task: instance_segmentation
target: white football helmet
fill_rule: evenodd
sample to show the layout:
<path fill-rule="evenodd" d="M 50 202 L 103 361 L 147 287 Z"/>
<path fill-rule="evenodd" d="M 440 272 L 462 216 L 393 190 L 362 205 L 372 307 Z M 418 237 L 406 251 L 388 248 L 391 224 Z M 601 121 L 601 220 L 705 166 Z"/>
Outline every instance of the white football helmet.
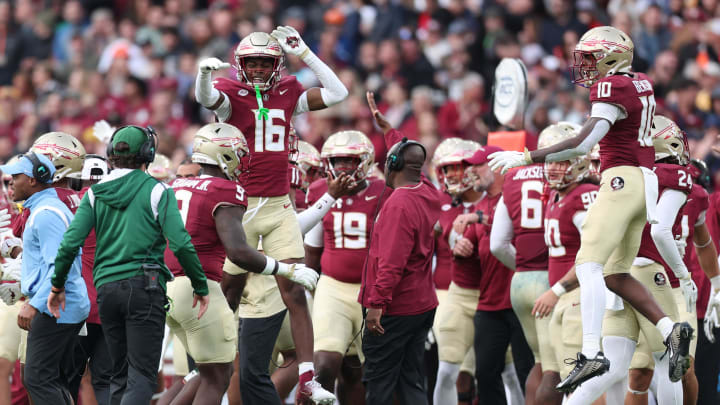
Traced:
<path fill-rule="evenodd" d="M 30 151 L 36 153 L 45 155 L 50 159 L 55 167 L 56 171 L 53 177 L 53 182 L 57 182 L 65 177 L 72 178 L 79 178 L 81 174 L 86 152 L 84 147 L 80 141 L 73 136 L 69 134 L 61 132 L 49 132 L 39 137 L 31 146 Z"/>
<path fill-rule="evenodd" d="M 298 140 L 297 147 L 297 152 L 291 155 L 291 162 L 298 168 L 301 177 L 300 181 L 302 189 L 307 190 L 312 182 L 322 176 L 323 172 L 323 163 L 321 159 L 321 155 L 315 147 L 306 141 Z"/>
<path fill-rule="evenodd" d="M 473 183 L 472 179 L 468 176 L 464 166 L 463 160 L 471 157 L 482 146 L 474 141 L 454 137 L 443 140 L 437 147 L 433 156 L 432 163 L 438 176 L 438 180 L 445 191 L 454 196 L 460 195 L 471 188 Z M 453 166 L 458 166 L 463 170 L 456 173 L 462 173 L 461 177 L 453 176 L 448 176 L 448 170 Z"/>
<path fill-rule="evenodd" d="M 563 162 L 544 163 L 544 176 L 550 188 L 557 189 L 563 189 L 574 183 L 579 182 L 584 179 L 590 174 L 591 164 L 589 155 L 585 155 L 570 159 L 566 168 L 561 171 L 553 168 Z M 576 137 L 581 128 L 579 125 L 568 122 L 560 122 L 546 128 L 540 133 L 538 141 L 538 148 L 545 148 L 556 144 L 568 139 Z"/>
<path fill-rule="evenodd" d="M 351 176 L 358 182 L 366 179 L 374 162 L 374 146 L 368 137 L 360 131 L 350 130 L 337 132 L 331 135 L 322 146 L 321 157 L 327 171 L 331 173 L 333 177 L 337 176 L 332 160 L 333 158 L 342 157 L 351 157 L 359 159 L 359 162 Z"/>
<path fill-rule="evenodd" d="M 574 83 L 586 87 L 590 87 L 598 80 L 611 74 L 630 70 L 633 58 L 634 44 L 628 35 L 616 28 L 609 26 L 600 26 L 587 31 L 578 42 L 573 53 L 574 62 L 571 70 Z"/>
<path fill-rule="evenodd" d="M 147 166 L 147 173 L 156 179 L 166 183 L 168 183 L 174 179 L 174 174 L 171 169 L 172 165 L 170 159 L 166 156 L 159 153 L 155 153 L 155 159 Z"/>
<path fill-rule="evenodd" d="M 195 136 L 193 145 L 192 162 L 200 164 L 205 164 L 218 166 L 229 180 L 237 180 L 239 174 L 243 171 L 242 158 L 248 154 L 249 150 L 245 138 L 240 130 L 234 126 L 224 123 L 211 123 L 200 128 Z"/>
<path fill-rule="evenodd" d="M 243 38 L 234 51 L 238 79 L 251 86 L 258 85 L 261 91 L 266 91 L 273 87 L 280 80 L 281 76 L 280 71 L 284 63 L 284 53 L 281 46 L 277 40 L 267 33 L 261 32 L 254 32 Z M 273 66 L 271 71 L 266 72 L 262 81 L 258 81 L 254 80 L 246 69 L 245 62 L 245 58 L 269 58 L 273 60 Z"/>

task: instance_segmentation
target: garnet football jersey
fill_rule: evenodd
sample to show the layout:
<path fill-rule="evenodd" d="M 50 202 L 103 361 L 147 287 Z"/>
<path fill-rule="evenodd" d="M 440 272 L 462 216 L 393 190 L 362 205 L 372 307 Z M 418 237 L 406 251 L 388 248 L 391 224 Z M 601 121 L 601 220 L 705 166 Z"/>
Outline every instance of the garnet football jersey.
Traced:
<path fill-rule="evenodd" d="M 215 210 L 222 206 L 242 206 L 247 207 L 247 196 L 245 191 L 238 183 L 222 178 L 205 175 L 189 179 L 179 178 L 173 181 L 170 185 L 174 189 L 180 212 L 186 228 L 191 237 L 192 244 L 195 248 L 207 278 L 219 282 L 222 278 L 222 270 L 226 255 L 223 244 L 217 233 L 214 216 Z M 185 274 L 176 257 L 170 250 L 165 249 L 165 263 L 174 275 L 181 276 Z"/>
<path fill-rule="evenodd" d="M 689 195 L 692 189 L 692 178 L 690 172 L 686 167 L 677 165 L 657 163 L 653 169 L 658 179 L 658 196 L 662 196 L 663 192 L 668 189 L 677 190 Z M 646 224 L 643 230 L 641 244 L 637 256 L 650 259 L 664 266 L 673 289 L 679 285 L 674 273 L 666 264 L 662 258 L 650 234 L 650 224 Z M 682 219 L 682 208 L 676 217 L 675 225 Z"/>
<path fill-rule="evenodd" d="M 448 229 L 452 227 L 452 221 L 443 220 L 444 217 L 453 217 L 447 212 L 455 208 L 451 206 L 452 197 L 446 193 L 442 193 L 441 208 L 441 215 L 437 225 L 439 234 L 436 239 L 435 251 L 436 261 L 435 270 L 433 276 L 436 288 L 442 290 L 448 290 L 452 277 L 452 264 L 453 256 L 449 245 L 447 236 L 449 233 Z"/>
<path fill-rule="evenodd" d="M 299 98 L 304 91 L 303 87 L 294 76 L 285 76 L 271 89 L 262 93 L 263 107 L 269 109 L 266 121 L 258 113 L 258 105 L 254 89 L 241 81 L 224 78 L 219 78 L 213 82 L 214 87 L 228 96 L 232 109 L 231 116 L 226 122 L 238 128 L 245 136 L 249 149 L 248 170 L 241 174 L 240 179 L 249 196 L 260 197 L 269 197 L 285 195 L 289 192 L 288 163 L 288 135 L 290 131 L 290 123 Z"/>
<path fill-rule="evenodd" d="M 580 233 L 573 221 L 576 214 L 587 210 L 597 197 L 599 186 L 588 183 L 584 183 L 577 186 L 561 199 L 557 201 L 558 195 L 557 191 L 552 191 L 546 207 L 544 223 L 545 235 L 545 240 L 548 250 L 548 277 L 550 285 L 554 285 L 558 281 L 573 267 L 580 244 Z"/>
<path fill-rule="evenodd" d="M 490 235 L 496 206 L 502 194 L 492 197 L 484 197 L 476 206 L 476 210 L 482 210 L 489 224 L 476 224 L 469 226 L 464 235 L 476 246 L 477 258 L 480 265 L 474 270 L 480 274 L 479 290 L 480 294 L 477 310 L 484 311 L 497 311 L 511 308 L 510 295 L 510 287 L 513 271 L 503 265 L 490 251 Z"/>
<path fill-rule="evenodd" d="M 82 269 L 81 273 L 86 285 L 91 308 L 87 320 L 88 323 L 97 324 L 101 324 L 97 304 L 97 292 L 93 280 L 93 270 L 95 257 L 96 241 L 96 235 L 94 227 L 88 235 L 82 247 L 82 254 L 81 258 L 82 264 Z M 82 198 L 90 187 L 89 186 L 82 189 L 79 194 L 79 197 Z"/>
<path fill-rule="evenodd" d="M 600 149 L 601 171 L 617 166 L 637 166 L 652 167 L 654 162 L 654 150 L 650 133 L 655 110 L 655 102 L 652 84 L 648 76 L 642 73 L 618 74 L 605 77 L 597 81 L 590 89 L 590 103 L 600 102 L 613 104 L 622 108 L 628 117 L 622 119 L 618 119 L 599 143 Z"/>
<path fill-rule="evenodd" d="M 692 190 L 684 207 L 683 207 L 681 220 L 676 223 L 673 229 L 673 234 L 676 240 L 683 240 L 687 243 L 685 253 L 683 259 L 698 289 L 697 312 L 698 318 L 704 317 L 711 289 L 711 285 L 709 280 L 699 264 L 693 241 L 695 227 L 703 224 L 697 222 L 702 213 L 708 211 L 709 203 L 709 196 L 706 190 L 698 184 L 694 184 Z M 674 274 L 671 278 L 675 279 Z M 670 275 L 671 271 L 667 273 Z"/>
<path fill-rule="evenodd" d="M 542 199 L 544 183 L 543 165 L 537 164 L 513 170 L 506 174 L 502 192 L 503 200 L 512 221 L 514 237 L 513 244 L 516 249 L 516 271 L 530 271 L 547 270 L 548 262 L 548 252 L 544 240 L 543 217 L 543 204 Z"/>
<path fill-rule="evenodd" d="M 451 281 L 463 288 L 470 289 L 478 289 L 480 282 L 480 273 L 479 271 L 480 263 L 477 257 L 461 258 L 463 257 L 455 257 L 451 255 L 450 265 L 451 267 Z M 441 243 L 449 248 L 448 240 L 452 230 L 452 225 L 457 216 L 474 212 L 478 209 L 472 204 L 468 204 L 462 203 L 454 207 L 450 204 L 447 204 L 448 209 L 445 211 L 446 205 L 441 206 L 441 215 L 439 221 L 442 228 L 443 232 L 438 243 Z"/>
<path fill-rule="evenodd" d="M 360 283 L 368 251 L 371 232 L 375 222 L 375 217 L 384 203 L 391 194 L 391 189 L 386 188 L 384 180 L 374 179 L 368 179 L 369 186 L 357 194 L 338 198 L 330 210 L 322 219 L 323 235 L 323 252 L 321 258 L 321 265 L 322 273 L 342 282 L 349 283 Z M 326 179 L 319 179 L 312 184 L 308 191 L 308 205 L 314 204 L 328 189 Z"/>

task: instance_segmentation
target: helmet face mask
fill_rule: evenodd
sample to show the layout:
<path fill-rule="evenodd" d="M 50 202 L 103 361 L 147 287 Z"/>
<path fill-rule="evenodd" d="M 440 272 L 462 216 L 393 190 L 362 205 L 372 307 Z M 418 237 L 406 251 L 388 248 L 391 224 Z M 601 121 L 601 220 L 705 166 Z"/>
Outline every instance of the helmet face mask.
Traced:
<path fill-rule="evenodd" d="M 448 193 L 454 196 L 458 196 L 461 195 L 472 187 L 474 178 L 472 178 L 472 174 L 468 174 L 466 170 L 468 165 L 460 161 L 461 162 L 447 164 L 438 168 L 442 173 L 443 184 Z"/>
<path fill-rule="evenodd" d="M 360 182 L 366 179 L 374 163 L 374 147 L 372 143 L 366 135 L 359 131 L 352 130 L 350 131 L 341 131 L 331 135 L 323 145 L 321 153 L 321 158 L 326 170 L 332 177 L 338 177 L 340 169 L 352 177 L 356 182 Z M 347 160 L 337 161 L 337 158 L 352 158 L 352 160 Z M 340 164 L 336 167 L 336 162 Z"/>
<path fill-rule="evenodd" d="M 234 52 L 235 66 L 238 72 L 237 78 L 253 88 L 256 84 L 263 92 L 271 89 L 275 84 L 279 82 L 281 75 L 280 71 L 284 63 L 284 54 L 278 41 L 266 33 L 260 32 L 254 32 L 247 36 L 239 43 Z"/>
<path fill-rule="evenodd" d="M 544 165 L 544 177 L 550 188 L 558 190 L 562 190 L 575 183 L 578 183 L 591 175 L 592 166 L 590 153 L 589 155 L 576 157 L 569 160 L 558 162 L 546 162 Z M 541 132 L 538 139 L 538 148 L 545 148 L 577 136 L 580 126 L 567 122 L 560 122 L 557 124 L 550 125 Z"/>
<path fill-rule="evenodd" d="M 323 165 L 320 154 L 314 146 L 305 141 L 299 140 L 296 138 L 294 150 L 290 156 L 290 160 L 300 172 L 301 180 L 301 188 L 305 190 L 316 180 L 322 177 L 324 172 Z"/>
<path fill-rule="evenodd" d="M 625 72 L 630 70 L 633 58 L 634 45 L 630 37 L 620 30 L 609 26 L 603 26 L 594 28 L 586 32 L 579 40 L 573 52 L 573 63 L 571 70 L 573 83 L 586 87 L 590 87 L 600 79 L 618 72 Z"/>

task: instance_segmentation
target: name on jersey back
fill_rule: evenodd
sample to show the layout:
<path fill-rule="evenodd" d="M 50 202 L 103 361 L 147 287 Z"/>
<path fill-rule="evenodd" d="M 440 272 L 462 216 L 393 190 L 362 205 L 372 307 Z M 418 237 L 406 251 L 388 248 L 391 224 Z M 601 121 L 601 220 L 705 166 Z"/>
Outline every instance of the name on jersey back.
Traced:
<path fill-rule="evenodd" d="M 647 80 L 635 80 L 637 81 L 632 81 L 638 93 L 648 92 L 652 91 L 652 87 L 651 83 Z"/>
<path fill-rule="evenodd" d="M 532 167 L 522 168 L 515 173 L 513 180 L 523 180 L 528 179 L 543 178 L 543 166 L 534 166 Z"/>
<path fill-rule="evenodd" d="M 211 184 L 212 180 L 194 179 L 176 179 L 172 184 L 172 188 L 183 188 L 181 187 L 193 188 L 200 191 L 208 191 L 207 187 Z"/>

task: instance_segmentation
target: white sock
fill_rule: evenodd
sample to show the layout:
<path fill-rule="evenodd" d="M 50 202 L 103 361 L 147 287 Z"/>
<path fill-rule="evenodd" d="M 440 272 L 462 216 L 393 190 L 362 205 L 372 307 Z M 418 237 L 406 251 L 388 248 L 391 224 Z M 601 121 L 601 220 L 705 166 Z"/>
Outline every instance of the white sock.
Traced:
<path fill-rule="evenodd" d="M 657 369 L 653 374 L 653 376 L 648 393 L 648 405 L 655 404 L 657 403 L 656 397 L 657 399 L 658 379 L 658 374 Z"/>
<path fill-rule="evenodd" d="M 576 271 L 580 287 L 580 295 L 583 335 L 582 353 L 589 358 L 594 358 L 600 350 L 600 343 L 602 328 L 602 323 L 605 311 L 606 300 L 605 289 L 605 283 L 602 272 L 604 266 L 598 263 L 588 262 L 576 266 Z"/>
<path fill-rule="evenodd" d="M 672 384 L 669 378 L 669 356 L 665 355 L 663 358 L 663 352 L 657 352 L 652 354 L 655 361 L 655 376 L 657 376 L 657 393 L 656 397 L 659 405 L 683 404 L 682 380 Z"/>
<path fill-rule="evenodd" d="M 663 337 L 664 340 L 668 338 L 668 337 L 672 331 L 674 324 L 674 322 L 667 316 L 660 319 L 655 326 L 660 332 Z"/>
<path fill-rule="evenodd" d="M 617 383 L 622 382 L 627 375 L 631 360 L 637 343 L 625 337 L 608 336 L 603 338 L 603 346 L 605 355 L 610 361 L 610 370 L 601 376 L 593 378 L 580 385 L 570 398 L 567 405 L 585 405 L 593 403 L 597 399 L 612 386 Z M 623 393 L 626 391 L 623 386 Z"/>
<path fill-rule="evenodd" d="M 440 361 L 438 369 L 436 383 L 433 394 L 433 403 L 440 404 L 457 405 L 458 401 L 458 396 L 456 387 L 456 383 L 460 370 L 460 364 L 455 364 L 443 361 Z"/>
<path fill-rule="evenodd" d="M 314 373 L 314 366 L 312 362 L 301 362 L 303 363 L 299 363 L 298 367 L 299 371 L 299 375 L 301 375 L 308 371 L 313 371 Z"/>
<path fill-rule="evenodd" d="M 525 402 L 523 393 L 514 364 L 512 362 L 506 364 L 501 376 L 503 381 L 506 393 L 506 397 L 508 405 L 523 405 Z"/>

